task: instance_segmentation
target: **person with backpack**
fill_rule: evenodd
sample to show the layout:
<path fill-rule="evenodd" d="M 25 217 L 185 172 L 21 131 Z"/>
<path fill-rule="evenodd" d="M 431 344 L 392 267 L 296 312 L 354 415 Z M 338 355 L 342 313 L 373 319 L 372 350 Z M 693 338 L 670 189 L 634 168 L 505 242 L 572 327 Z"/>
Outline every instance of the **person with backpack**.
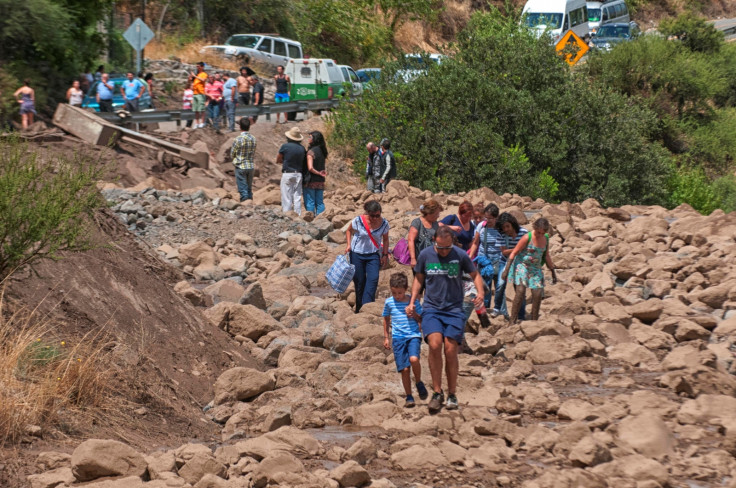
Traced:
<path fill-rule="evenodd" d="M 396 177 L 396 158 L 390 150 L 390 139 L 385 138 L 380 141 L 380 147 L 377 154 L 379 163 L 380 170 L 378 180 L 378 193 L 382 193 L 386 191 L 386 188 L 389 182 Z"/>
<path fill-rule="evenodd" d="M 374 302 L 378 284 L 380 268 L 386 265 L 388 261 L 390 225 L 386 219 L 382 217 L 382 208 L 379 202 L 370 199 L 364 205 L 365 213 L 354 218 L 348 227 L 346 233 L 347 245 L 345 253 L 349 253 L 351 264 L 355 266 L 354 282 L 356 295 L 355 312 L 358 313 L 364 304 Z"/>
<path fill-rule="evenodd" d="M 511 324 L 516 322 L 527 288 L 531 289 L 532 295 L 532 320 L 539 320 L 539 311 L 544 290 L 544 274 L 542 268 L 545 262 L 552 273 L 553 284 L 557 282 L 555 268 L 550 256 L 548 232 L 551 226 L 546 218 L 539 218 L 533 224 L 533 230 L 519 240 L 509 257 L 509 264 L 503 272 L 502 281 L 508 280 L 515 285 L 515 295 L 509 320 Z"/>

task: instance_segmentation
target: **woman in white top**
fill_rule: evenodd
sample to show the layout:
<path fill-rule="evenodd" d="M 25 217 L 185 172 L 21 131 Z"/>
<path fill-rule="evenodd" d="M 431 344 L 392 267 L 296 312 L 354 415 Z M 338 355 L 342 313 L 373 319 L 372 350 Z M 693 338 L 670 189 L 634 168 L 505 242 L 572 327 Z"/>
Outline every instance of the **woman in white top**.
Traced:
<path fill-rule="evenodd" d="M 79 80 L 75 80 L 70 88 L 67 90 L 66 97 L 70 105 L 78 107 L 81 107 L 83 102 L 84 93 L 81 89 Z"/>
<path fill-rule="evenodd" d="M 389 238 L 389 231 L 390 227 L 388 221 L 381 216 L 381 205 L 376 201 L 371 200 L 364 204 L 365 213 L 353 219 L 346 232 L 347 244 L 345 252 L 350 254 L 350 261 L 355 267 L 355 274 L 353 280 L 355 285 L 356 301 L 356 314 L 360 311 L 361 307 L 366 303 L 374 302 L 378 283 L 380 268 L 388 262 Z"/>

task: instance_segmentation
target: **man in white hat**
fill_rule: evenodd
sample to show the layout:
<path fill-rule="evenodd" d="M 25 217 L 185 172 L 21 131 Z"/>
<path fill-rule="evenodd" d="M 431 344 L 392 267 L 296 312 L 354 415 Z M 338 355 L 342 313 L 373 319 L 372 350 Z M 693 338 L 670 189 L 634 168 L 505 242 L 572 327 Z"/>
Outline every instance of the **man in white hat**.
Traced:
<path fill-rule="evenodd" d="M 303 137 L 298 127 L 294 127 L 285 133 L 287 141 L 279 150 L 276 163 L 282 165 L 282 174 L 280 187 L 281 191 L 282 211 L 285 213 L 293 209 L 300 216 L 302 211 L 302 176 L 305 171 L 306 165 L 306 150 L 301 144 Z"/>

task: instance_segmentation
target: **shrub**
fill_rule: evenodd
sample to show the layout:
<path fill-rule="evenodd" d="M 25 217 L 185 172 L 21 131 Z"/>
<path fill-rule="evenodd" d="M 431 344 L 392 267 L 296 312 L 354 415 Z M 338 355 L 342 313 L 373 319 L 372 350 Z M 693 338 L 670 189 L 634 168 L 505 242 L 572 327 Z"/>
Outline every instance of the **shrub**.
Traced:
<path fill-rule="evenodd" d="M 702 168 L 698 166 L 685 166 L 672 173 L 669 183 L 670 201 L 670 206 L 675 206 L 681 203 L 687 203 L 697 210 L 702 213 L 707 214 L 720 207 L 720 200 Z"/>
<path fill-rule="evenodd" d="M 370 96 L 340 106 L 332 115 L 332 144 L 362 148 L 366 142 L 391 134 L 393 147 L 405 154 L 398 167 L 399 177 L 416 186 L 434 191 L 460 192 L 487 185 L 499 192 L 516 192 L 534 197 L 555 198 L 578 201 L 593 197 L 608 205 L 631 203 L 663 203 L 669 167 L 666 151 L 654 139 L 657 133 L 657 115 L 620 94 L 579 79 L 556 54 L 547 37 L 540 39 L 514 21 L 492 13 L 475 14 L 458 39 L 455 55 L 409 82 L 396 75 L 396 65 L 385 69 Z"/>
<path fill-rule="evenodd" d="M 70 159 L 60 154 L 44 160 L 26 144 L 16 139 L 0 140 L 0 240 L 0 282 L 14 270 L 41 258 L 58 258 L 61 251 L 78 251 L 90 248 L 89 231 L 90 216 L 103 204 L 95 185 L 102 172 L 99 163 L 79 154 Z"/>
<path fill-rule="evenodd" d="M 666 36 L 675 36 L 691 51 L 710 54 L 719 51 L 724 42 L 724 33 L 716 29 L 712 23 L 707 22 L 705 18 L 695 15 L 691 12 L 687 12 L 675 18 L 665 18 L 660 22 L 658 30 Z"/>
<path fill-rule="evenodd" d="M 736 176 L 732 175 L 729 175 L 722 177 L 713 182 L 712 187 L 716 197 L 719 203 L 719 207 L 725 212 L 731 212 L 736 211 Z"/>
<path fill-rule="evenodd" d="M 109 383 L 111 379 L 108 353 L 104 352 L 106 344 L 98 338 L 87 336 L 78 341 L 63 340 L 54 334 L 57 325 L 24 310 L 19 310 L 12 314 L 3 313 L 3 299 L 0 294 L 0 446 L 19 441 L 26 433 L 29 425 L 39 426 L 43 429 L 71 420 L 70 414 L 104 407 L 110 391 Z"/>

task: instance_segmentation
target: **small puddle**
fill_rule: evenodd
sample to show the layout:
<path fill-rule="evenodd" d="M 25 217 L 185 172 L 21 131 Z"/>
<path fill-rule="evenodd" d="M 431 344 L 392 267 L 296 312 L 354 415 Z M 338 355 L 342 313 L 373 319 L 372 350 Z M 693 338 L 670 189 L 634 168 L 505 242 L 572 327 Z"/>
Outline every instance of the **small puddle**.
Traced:
<path fill-rule="evenodd" d="M 321 428 L 307 429 L 307 432 L 319 441 L 334 445 L 338 445 L 345 448 L 349 447 L 361 438 L 367 436 L 372 432 L 375 432 L 379 429 L 367 429 L 363 427 L 347 425 L 341 426 L 328 426 Z"/>

